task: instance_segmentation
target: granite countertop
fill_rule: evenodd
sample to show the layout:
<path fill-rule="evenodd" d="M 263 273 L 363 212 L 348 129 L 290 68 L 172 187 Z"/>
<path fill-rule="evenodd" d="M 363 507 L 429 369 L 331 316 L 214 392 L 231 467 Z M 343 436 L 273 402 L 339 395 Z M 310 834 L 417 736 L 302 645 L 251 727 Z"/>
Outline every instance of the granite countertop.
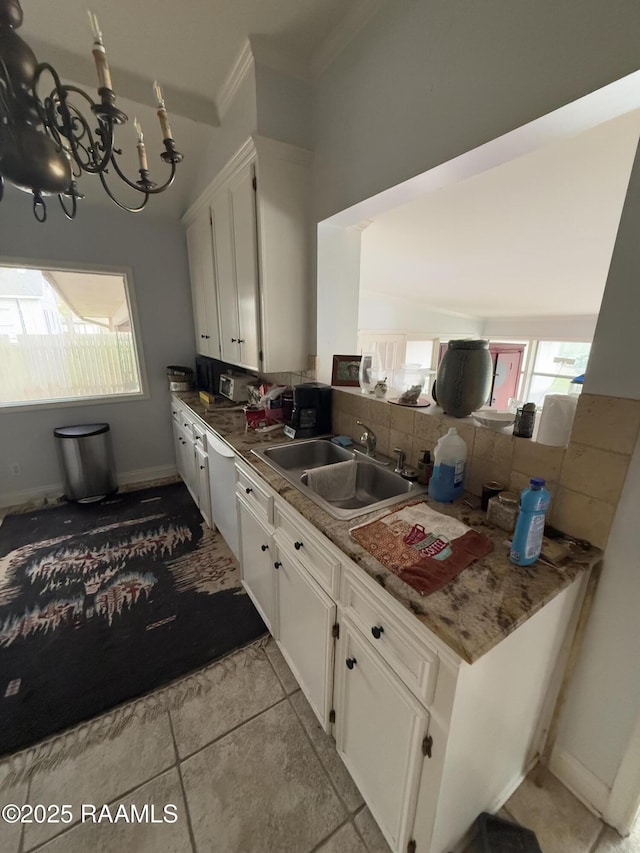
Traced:
<path fill-rule="evenodd" d="M 532 616 L 572 583 L 579 573 L 591 569 L 602 560 L 602 552 L 595 548 L 585 548 L 567 539 L 564 543 L 571 548 L 571 559 L 558 569 L 539 561 L 528 567 L 516 567 L 509 561 L 505 541 L 510 535 L 487 522 L 485 512 L 472 509 L 461 500 L 453 504 L 436 503 L 427 498 L 427 502 L 434 510 L 457 519 L 488 536 L 495 545 L 492 553 L 468 567 L 441 589 L 427 596 L 420 595 L 381 564 L 349 536 L 349 529 L 376 517 L 380 510 L 349 521 L 337 520 L 330 516 L 252 453 L 252 449 L 288 441 L 281 431 L 263 434 L 245 430 L 245 419 L 242 411 L 223 402 L 212 413 L 207 413 L 195 392 L 175 395 L 227 442 L 276 492 L 353 561 L 377 581 L 399 602 L 412 611 L 423 624 L 465 661 L 473 663 Z M 400 503 L 389 509 L 399 509 Z"/>

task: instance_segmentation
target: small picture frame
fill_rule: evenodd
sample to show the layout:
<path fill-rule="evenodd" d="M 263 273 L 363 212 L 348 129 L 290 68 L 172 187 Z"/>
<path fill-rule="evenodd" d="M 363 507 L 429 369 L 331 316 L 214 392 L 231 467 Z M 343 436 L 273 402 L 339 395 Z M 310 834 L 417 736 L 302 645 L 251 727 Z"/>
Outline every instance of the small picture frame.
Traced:
<path fill-rule="evenodd" d="M 359 385 L 359 374 L 362 355 L 333 355 L 333 362 L 331 384 L 335 386 L 356 387 Z"/>

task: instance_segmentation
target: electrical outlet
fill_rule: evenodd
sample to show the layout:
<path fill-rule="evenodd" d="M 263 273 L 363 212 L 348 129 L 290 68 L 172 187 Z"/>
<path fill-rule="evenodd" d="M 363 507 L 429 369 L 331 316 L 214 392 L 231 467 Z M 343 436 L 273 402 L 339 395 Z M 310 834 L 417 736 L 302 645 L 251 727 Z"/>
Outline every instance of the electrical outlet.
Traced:
<path fill-rule="evenodd" d="M 21 474 L 21 467 L 19 463 L 14 463 L 9 466 L 10 475 L 15 476 L 20 476 Z"/>

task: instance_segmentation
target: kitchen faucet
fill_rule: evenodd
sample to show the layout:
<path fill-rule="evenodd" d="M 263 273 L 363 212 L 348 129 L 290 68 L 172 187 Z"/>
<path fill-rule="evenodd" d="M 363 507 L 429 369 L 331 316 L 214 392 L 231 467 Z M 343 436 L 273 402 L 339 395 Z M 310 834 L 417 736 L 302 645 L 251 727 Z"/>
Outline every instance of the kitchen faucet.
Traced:
<path fill-rule="evenodd" d="M 397 463 L 394 472 L 397 473 L 402 474 L 405 467 L 406 455 L 404 451 L 400 448 L 394 448 L 393 453 L 397 455 Z"/>
<path fill-rule="evenodd" d="M 360 438 L 360 442 L 366 446 L 366 455 L 370 457 L 374 457 L 377 443 L 377 438 L 371 427 L 362 422 L 357 420 L 357 424 L 365 428 L 365 431 Z"/>

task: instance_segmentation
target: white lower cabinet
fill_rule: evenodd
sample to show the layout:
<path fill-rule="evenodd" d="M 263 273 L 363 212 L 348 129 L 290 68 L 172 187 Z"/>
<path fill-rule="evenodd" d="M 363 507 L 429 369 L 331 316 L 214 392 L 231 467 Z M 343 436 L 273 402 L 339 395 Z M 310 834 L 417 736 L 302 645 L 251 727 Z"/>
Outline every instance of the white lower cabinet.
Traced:
<path fill-rule="evenodd" d="M 429 714 L 410 692 L 345 615 L 340 622 L 340 634 L 336 654 L 336 722 L 335 733 L 337 749 L 373 815 L 393 850 L 406 850 L 411 834 L 419 780 L 423 763 L 430 748 L 428 737 Z"/>
<path fill-rule="evenodd" d="M 271 489 L 252 468 L 238 460 L 236 489 L 241 531 L 243 581 L 325 731 L 333 733 L 339 753 L 394 853 L 459 853 L 468 843 L 471 828 L 480 811 L 497 811 L 519 785 L 543 748 L 567 653 L 568 641 L 588 576 L 574 582 L 471 665 L 465 662 L 408 610 Z"/>
<path fill-rule="evenodd" d="M 240 535 L 241 568 L 243 584 L 270 632 L 277 637 L 277 628 L 275 616 L 275 604 L 276 600 L 275 585 L 274 549 L 272 541 L 272 530 L 266 524 L 259 520 L 243 498 L 238 497 L 238 508 Z"/>
<path fill-rule="evenodd" d="M 333 630 L 336 619 L 336 604 L 320 587 L 307 571 L 285 547 L 278 547 L 275 564 L 277 568 L 276 588 L 277 592 L 277 638 L 282 652 L 316 715 L 324 728 L 328 729 L 331 707 L 333 680 Z"/>

